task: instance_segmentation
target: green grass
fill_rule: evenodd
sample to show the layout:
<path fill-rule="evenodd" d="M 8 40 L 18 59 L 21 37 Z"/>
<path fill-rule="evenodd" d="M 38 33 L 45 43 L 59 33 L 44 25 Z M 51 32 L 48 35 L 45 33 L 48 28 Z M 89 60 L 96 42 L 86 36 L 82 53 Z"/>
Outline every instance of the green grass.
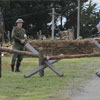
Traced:
<path fill-rule="evenodd" d="M 73 89 L 75 87 L 80 86 L 86 81 L 83 79 L 87 79 L 89 77 L 99 68 L 100 64 L 100 58 L 90 58 L 72 59 L 66 59 L 62 60 L 55 64 L 55 67 L 61 71 L 64 75 L 64 77 L 59 77 L 53 72 L 48 68 L 45 69 L 45 76 L 41 78 L 40 79 L 39 74 L 37 74 L 29 78 L 24 78 L 24 74 L 25 74 L 38 66 L 38 59 L 28 58 L 24 58 L 20 69 L 22 70 L 22 73 L 13 73 L 10 71 L 10 67 L 11 57 L 3 57 L 2 60 L 2 77 L 0 80 L 0 100 L 63 100 L 63 98 L 66 98 L 70 96 L 68 92 L 67 91 L 72 85 Z"/>

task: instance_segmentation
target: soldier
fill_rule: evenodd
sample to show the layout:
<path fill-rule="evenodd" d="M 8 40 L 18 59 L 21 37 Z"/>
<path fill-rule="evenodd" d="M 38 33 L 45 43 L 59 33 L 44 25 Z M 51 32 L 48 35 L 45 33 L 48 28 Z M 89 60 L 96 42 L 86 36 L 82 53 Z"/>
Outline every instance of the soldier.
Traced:
<path fill-rule="evenodd" d="M 99 23 L 96 25 L 98 33 L 100 34 L 100 20 Z"/>
<path fill-rule="evenodd" d="M 26 38 L 25 30 L 26 29 L 22 28 L 24 22 L 23 19 L 17 19 L 17 20 L 16 22 L 17 26 L 13 28 L 12 33 L 12 37 L 14 41 L 13 48 L 14 49 L 23 51 L 24 49 L 25 42 Z M 20 72 L 19 68 L 22 60 L 23 59 L 23 55 L 13 54 L 11 64 L 11 71 L 14 72 L 15 61 L 16 63 L 16 68 L 15 72 Z M 17 61 L 16 62 L 16 60 L 17 60 Z"/>

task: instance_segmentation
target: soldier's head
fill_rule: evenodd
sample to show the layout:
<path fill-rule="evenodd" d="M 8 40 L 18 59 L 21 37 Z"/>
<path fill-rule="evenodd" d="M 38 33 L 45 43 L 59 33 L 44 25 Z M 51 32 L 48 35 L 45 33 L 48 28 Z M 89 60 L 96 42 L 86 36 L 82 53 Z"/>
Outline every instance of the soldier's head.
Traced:
<path fill-rule="evenodd" d="M 22 28 L 23 23 L 24 23 L 23 19 L 20 18 L 16 20 L 17 27 Z"/>

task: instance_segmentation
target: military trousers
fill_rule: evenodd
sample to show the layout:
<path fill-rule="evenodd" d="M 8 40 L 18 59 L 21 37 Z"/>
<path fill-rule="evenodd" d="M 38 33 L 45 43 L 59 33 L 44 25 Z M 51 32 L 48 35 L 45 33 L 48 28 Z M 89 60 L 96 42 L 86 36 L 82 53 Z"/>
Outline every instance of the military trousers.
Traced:
<path fill-rule="evenodd" d="M 14 66 L 16 64 L 18 66 L 20 66 L 21 62 L 23 59 L 23 55 L 17 54 L 13 54 L 11 64 L 12 65 Z M 24 51 L 24 45 L 19 44 L 15 43 L 14 42 L 13 49 L 14 49 L 22 51 Z"/>

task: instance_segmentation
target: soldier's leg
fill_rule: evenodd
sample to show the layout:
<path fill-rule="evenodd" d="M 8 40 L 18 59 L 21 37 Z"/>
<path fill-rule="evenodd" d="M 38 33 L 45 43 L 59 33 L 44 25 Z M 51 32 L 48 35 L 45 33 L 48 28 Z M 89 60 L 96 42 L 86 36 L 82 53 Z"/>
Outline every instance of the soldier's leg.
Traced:
<path fill-rule="evenodd" d="M 14 72 L 14 68 L 16 60 L 16 59 L 18 56 L 18 54 L 13 54 L 11 62 L 11 68 L 12 72 Z M 18 50 L 19 47 L 15 44 L 17 43 L 14 43 L 13 48 L 14 49 Z"/>
<path fill-rule="evenodd" d="M 14 72 L 14 68 L 17 56 L 17 54 L 13 54 L 11 64 L 11 71 Z"/>
<path fill-rule="evenodd" d="M 19 68 L 21 64 L 22 59 L 23 61 L 23 56 L 25 55 L 18 55 L 18 58 L 16 64 L 16 72 L 20 72 Z M 19 50 L 24 51 L 24 46 L 19 46 Z"/>
<path fill-rule="evenodd" d="M 19 68 L 21 64 L 22 58 L 23 60 L 23 55 L 18 55 L 18 58 L 16 64 L 16 72 L 20 72 Z"/>

